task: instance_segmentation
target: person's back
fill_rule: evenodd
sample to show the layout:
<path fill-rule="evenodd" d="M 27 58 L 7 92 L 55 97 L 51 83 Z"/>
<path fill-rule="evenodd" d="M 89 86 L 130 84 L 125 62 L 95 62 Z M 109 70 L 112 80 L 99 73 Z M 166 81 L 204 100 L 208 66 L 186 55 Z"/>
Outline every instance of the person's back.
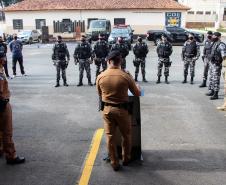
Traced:
<path fill-rule="evenodd" d="M 131 76 L 125 72 L 120 69 L 116 68 L 110 68 L 108 69 L 99 75 L 97 80 L 99 85 L 100 89 L 102 89 L 102 101 L 109 103 L 113 103 L 116 104 L 126 102 L 128 101 L 128 89 L 133 93 L 137 95 L 135 83 L 133 83 L 133 80 Z"/>
<path fill-rule="evenodd" d="M 119 161 L 116 150 L 116 142 L 115 144 L 116 138 L 116 127 L 118 127 L 121 133 L 123 139 L 122 148 L 122 157 L 123 165 L 127 165 L 130 161 L 131 157 L 131 118 L 129 114 L 128 90 L 128 89 L 136 96 L 140 96 L 140 89 L 136 86 L 135 82 L 131 76 L 125 72 L 121 70 L 121 65 L 122 57 L 119 51 L 111 51 L 106 59 L 109 65 L 109 68 L 98 76 L 96 83 L 99 96 L 102 101 L 103 106 L 99 109 L 103 111 L 102 116 L 103 116 L 105 132 L 107 137 L 107 146 L 111 164 L 114 170 L 117 171 L 120 169 Z"/>

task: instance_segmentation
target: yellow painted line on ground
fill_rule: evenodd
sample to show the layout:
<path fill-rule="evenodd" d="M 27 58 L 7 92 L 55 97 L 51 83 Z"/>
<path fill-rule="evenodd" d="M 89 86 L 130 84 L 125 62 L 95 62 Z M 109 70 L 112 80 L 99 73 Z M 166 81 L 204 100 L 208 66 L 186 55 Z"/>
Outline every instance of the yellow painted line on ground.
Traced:
<path fill-rule="evenodd" d="M 88 185 L 89 181 L 92 171 L 95 160 L 99 149 L 103 134 L 104 130 L 105 129 L 97 129 L 93 137 L 89 152 L 88 152 L 84 167 L 82 173 L 81 177 L 78 184 L 81 185 Z"/>

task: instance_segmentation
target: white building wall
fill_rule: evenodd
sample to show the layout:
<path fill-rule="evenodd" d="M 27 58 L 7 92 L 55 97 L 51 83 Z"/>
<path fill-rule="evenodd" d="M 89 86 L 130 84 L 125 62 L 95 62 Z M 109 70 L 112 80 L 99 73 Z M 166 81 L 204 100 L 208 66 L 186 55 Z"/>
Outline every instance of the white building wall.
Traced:
<path fill-rule="evenodd" d="M 191 8 L 189 11 L 195 11 L 193 12 L 201 11 L 205 12 L 207 11 L 211 11 L 211 15 L 204 15 L 206 14 L 201 15 L 193 14 L 195 15 L 187 14 L 186 19 L 187 22 L 211 22 L 215 23 L 215 28 L 219 28 L 221 26 L 226 27 L 226 20 L 223 20 L 224 14 L 224 10 L 226 7 L 226 0 L 179 0 L 178 2 L 187 6 Z"/>
<path fill-rule="evenodd" d="M 216 14 L 218 2 L 220 0 L 179 0 L 178 2 L 191 8 L 191 9 L 187 12 L 192 11 L 196 14 L 190 14 L 188 13 L 186 17 L 186 21 L 189 22 L 215 22 L 216 18 Z M 203 15 L 197 14 L 197 11 L 202 11 L 203 13 Z M 206 15 L 205 12 L 209 11 L 212 13 L 210 15 Z"/>
<path fill-rule="evenodd" d="M 15 33 L 19 30 L 13 30 L 13 19 L 23 19 L 23 23 L 24 29 L 35 29 L 35 19 L 46 19 L 46 24 L 49 28 L 50 34 L 53 34 L 53 21 L 56 21 L 69 18 L 73 21 L 75 20 L 79 21 L 80 19 L 85 21 L 86 28 L 88 24 L 87 20 L 90 18 L 101 18 L 110 19 L 112 26 L 114 23 L 114 18 L 126 18 L 126 24 L 130 24 L 133 28 L 135 30 L 135 34 L 145 34 L 148 29 L 162 29 L 165 24 L 165 11 L 147 10 L 100 10 L 102 11 L 92 10 L 88 11 L 88 10 L 79 11 L 73 10 L 75 11 L 64 10 L 66 11 L 36 11 L 10 12 L 6 12 L 6 17 L 7 31 L 10 33 Z M 185 26 L 185 10 L 182 14 L 182 18 L 181 22 L 182 26 Z M 179 11 L 168 11 L 171 12 L 181 12 Z"/>

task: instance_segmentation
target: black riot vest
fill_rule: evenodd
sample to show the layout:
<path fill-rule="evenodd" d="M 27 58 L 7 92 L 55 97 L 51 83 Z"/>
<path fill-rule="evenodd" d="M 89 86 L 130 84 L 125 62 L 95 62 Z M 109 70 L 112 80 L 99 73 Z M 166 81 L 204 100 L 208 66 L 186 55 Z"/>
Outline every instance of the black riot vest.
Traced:
<path fill-rule="evenodd" d="M 67 50 L 66 52 L 66 47 L 65 43 L 57 43 L 55 46 L 55 55 L 57 59 L 61 60 L 65 60 L 66 54 Z"/>
<path fill-rule="evenodd" d="M 134 53 L 137 58 L 142 58 L 146 57 L 147 53 L 147 45 L 143 42 L 141 43 L 137 43 L 134 47 Z"/>
<path fill-rule="evenodd" d="M 79 59 L 86 59 L 91 57 L 90 45 L 86 42 L 84 42 L 79 45 L 78 56 Z"/>
<path fill-rule="evenodd" d="M 206 40 L 205 43 L 204 47 L 205 51 L 205 53 L 204 54 L 208 56 L 209 55 L 211 54 L 211 50 L 213 45 L 212 41 Z"/>
<path fill-rule="evenodd" d="M 187 42 L 185 48 L 185 57 L 192 58 L 196 56 L 197 54 L 197 45 L 195 41 L 191 42 Z"/>
<path fill-rule="evenodd" d="M 119 44 L 118 43 L 116 44 L 115 45 L 113 49 L 114 50 L 118 50 L 121 54 L 122 58 L 125 58 L 128 54 L 129 53 L 128 50 L 127 46 L 123 43 Z"/>
<path fill-rule="evenodd" d="M 106 41 L 98 41 L 94 49 L 95 54 L 97 58 L 106 58 L 106 57 L 108 54 L 108 46 Z"/>
<path fill-rule="evenodd" d="M 221 51 L 219 49 L 220 45 L 225 43 L 219 41 L 217 42 L 216 42 L 213 44 L 211 52 L 210 57 L 212 63 L 221 64 L 223 61 L 223 59 L 221 55 Z"/>
<path fill-rule="evenodd" d="M 171 54 L 171 48 L 169 43 L 167 42 L 165 43 L 161 42 L 158 50 L 158 56 L 162 58 L 168 58 Z"/>

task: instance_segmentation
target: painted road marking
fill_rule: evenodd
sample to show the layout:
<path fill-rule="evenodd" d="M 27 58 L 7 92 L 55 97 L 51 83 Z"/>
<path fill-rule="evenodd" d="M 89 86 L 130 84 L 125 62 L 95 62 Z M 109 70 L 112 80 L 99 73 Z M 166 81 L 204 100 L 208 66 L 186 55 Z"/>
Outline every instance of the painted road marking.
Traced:
<path fill-rule="evenodd" d="M 82 173 L 81 177 L 78 184 L 81 185 L 88 185 L 91 174 L 96 157 L 99 149 L 103 134 L 104 130 L 105 129 L 98 129 L 95 133 L 93 137 L 89 152 L 88 152 L 85 163 Z"/>

